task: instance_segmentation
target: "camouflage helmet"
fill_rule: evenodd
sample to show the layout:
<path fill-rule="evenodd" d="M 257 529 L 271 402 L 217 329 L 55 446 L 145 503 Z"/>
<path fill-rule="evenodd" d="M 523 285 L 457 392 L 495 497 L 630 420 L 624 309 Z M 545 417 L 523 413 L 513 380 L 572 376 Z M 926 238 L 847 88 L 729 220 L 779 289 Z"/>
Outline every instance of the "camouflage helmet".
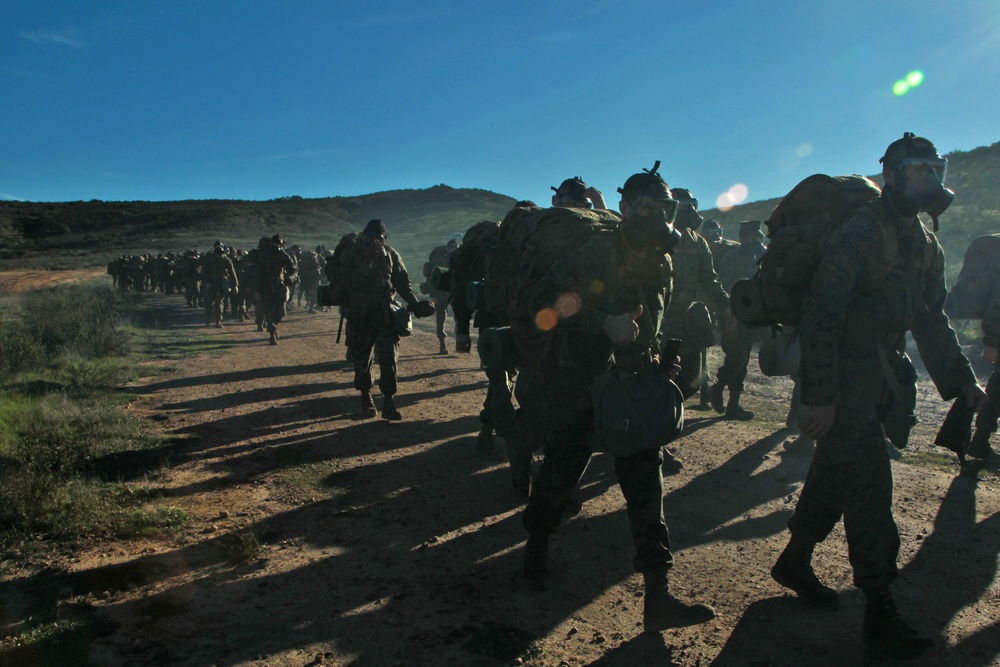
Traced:
<path fill-rule="evenodd" d="M 905 132 L 902 138 L 894 141 L 889 145 L 879 162 L 890 167 L 899 165 L 904 158 L 912 157 L 940 159 L 941 157 L 933 143 L 928 139 L 916 136 L 911 132 Z"/>
<path fill-rule="evenodd" d="M 663 178 L 657 172 L 661 162 L 657 160 L 652 169 L 643 169 L 643 172 L 635 174 L 627 179 L 625 184 L 617 190 L 626 202 L 633 202 L 640 197 L 650 197 L 660 200 L 673 200 L 669 187 Z"/>

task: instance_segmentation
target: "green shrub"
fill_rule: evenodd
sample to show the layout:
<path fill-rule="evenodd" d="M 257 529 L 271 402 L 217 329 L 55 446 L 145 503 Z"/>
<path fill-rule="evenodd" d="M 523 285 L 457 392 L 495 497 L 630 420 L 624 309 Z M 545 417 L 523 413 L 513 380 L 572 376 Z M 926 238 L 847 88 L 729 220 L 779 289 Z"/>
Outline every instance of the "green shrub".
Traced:
<path fill-rule="evenodd" d="M 224 557 L 227 562 L 233 565 L 238 565 L 248 563 L 258 558 L 263 550 L 263 545 L 257 534 L 252 529 L 242 529 L 233 531 L 221 537 L 218 543 Z"/>

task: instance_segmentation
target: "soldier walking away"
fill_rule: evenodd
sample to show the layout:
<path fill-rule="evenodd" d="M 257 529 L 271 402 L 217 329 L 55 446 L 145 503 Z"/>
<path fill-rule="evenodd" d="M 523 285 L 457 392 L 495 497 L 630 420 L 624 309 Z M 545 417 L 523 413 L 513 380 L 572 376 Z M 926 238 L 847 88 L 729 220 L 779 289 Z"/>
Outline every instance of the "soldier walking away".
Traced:
<path fill-rule="evenodd" d="M 304 249 L 300 254 L 298 269 L 300 284 L 299 290 L 298 305 L 302 306 L 302 296 L 306 299 L 307 312 L 311 313 L 315 312 L 318 289 L 323 272 L 323 264 L 318 253 Z"/>
<path fill-rule="evenodd" d="M 210 326 L 214 320 L 217 328 L 222 328 L 223 306 L 224 299 L 231 293 L 238 293 L 238 278 L 232 262 L 227 254 L 225 245 L 220 241 L 215 241 L 212 252 L 205 255 L 200 259 L 206 326 Z"/>
<path fill-rule="evenodd" d="M 545 455 L 523 517 L 528 536 L 524 560 L 524 574 L 532 588 L 546 589 L 549 575 L 548 538 L 557 530 L 570 494 L 587 467 L 591 454 L 588 440 L 594 424 L 594 409 L 590 398 L 595 377 L 613 366 L 634 371 L 659 365 L 659 325 L 670 292 L 671 264 L 668 254 L 678 237 L 671 224 L 678 206 L 667 185 L 654 169 L 630 177 L 620 190 L 623 221 L 616 230 L 594 235 L 583 247 L 569 253 L 554 264 L 532 293 L 531 310 L 537 322 L 562 316 L 557 372 L 552 375 L 550 387 L 550 426 L 546 434 Z M 713 608 L 702 604 L 685 604 L 669 593 L 667 573 L 674 563 L 663 512 L 662 450 L 654 446 L 629 456 L 615 456 L 615 471 L 626 502 L 635 550 L 633 565 L 645 577 L 644 624 L 648 632 L 704 622 L 716 616 Z"/>
<path fill-rule="evenodd" d="M 718 273 L 722 259 L 728 251 L 739 246 L 738 242 L 725 238 L 723 226 L 715 219 L 706 219 L 702 225 L 699 231 L 708 244 L 712 253 L 713 265 Z M 710 401 L 710 383 L 707 364 L 707 347 L 701 349 L 702 365 L 705 370 L 699 392 L 699 403 L 691 408 L 703 411 L 712 409 Z M 723 283 L 723 288 L 729 288 Z"/>
<path fill-rule="evenodd" d="M 354 387 L 361 393 L 361 416 L 366 418 L 375 417 L 376 411 L 370 392 L 373 386 L 372 370 L 373 354 L 379 365 L 379 388 L 383 398 L 381 417 L 388 420 L 402 420 L 401 416 L 394 403 L 394 396 L 397 392 L 397 371 L 399 339 L 393 312 L 394 298 L 397 294 L 408 304 L 406 309 L 419 318 L 434 314 L 434 308 L 430 301 L 419 301 L 413 292 L 407 271 L 399 254 L 386 243 L 386 227 L 380 219 L 372 219 L 355 243 L 344 250 L 339 266 L 347 297 L 344 314 L 348 324 L 347 335 L 347 353 L 354 366 Z"/>
<path fill-rule="evenodd" d="M 990 445 L 990 436 L 997 431 L 1000 414 L 1000 362 L 998 362 L 998 348 L 1000 348 L 1000 293 L 994 288 L 983 315 L 982 324 L 984 348 L 983 358 L 993 365 L 994 369 L 987 383 L 986 391 L 988 399 L 975 421 L 975 431 L 969 446 L 968 455 L 980 459 L 987 459 L 995 454 Z"/>
<path fill-rule="evenodd" d="M 269 248 L 258 256 L 259 265 L 258 272 L 258 291 L 260 302 L 260 312 L 258 320 L 259 331 L 266 322 L 270 345 L 277 345 L 278 338 L 277 327 L 286 313 L 286 306 L 289 296 L 289 289 L 293 284 L 297 270 L 291 257 L 285 252 L 283 239 L 278 233 L 271 238 Z"/>
<path fill-rule="evenodd" d="M 896 445 L 904 444 L 912 418 L 913 403 L 903 401 L 908 386 L 912 397 L 916 378 L 905 352 L 907 330 L 911 333 L 933 382 L 945 400 L 963 397 L 969 407 L 979 409 L 986 399 L 942 309 L 945 297 L 944 257 L 936 236 L 922 225 L 917 213 L 927 212 L 935 223 L 955 195 L 943 187 L 947 162 L 929 140 L 908 133 L 889 145 L 881 161 L 885 186 L 880 199 L 853 212 L 821 242 L 818 265 L 802 303 L 800 323 L 802 402 L 806 414 L 800 420 L 802 431 L 816 440 L 816 450 L 793 516 L 789 520 L 790 541 L 770 572 L 774 579 L 814 606 L 829 609 L 838 607 L 838 593 L 820 582 L 810 565 L 813 551 L 842 517 L 855 583 L 863 591 L 867 602 L 863 625 L 863 641 L 871 653 L 909 659 L 931 651 L 935 642 L 902 620 L 889 586 L 898 576 L 897 561 L 900 539 L 892 511 L 893 485 L 891 462 L 885 446 L 888 433 Z"/>
<path fill-rule="evenodd" d="M 722 349 L 725 355 L 723 365 L 717 370 L 717 380 L 710 390 L 711 405 L 716 412 L 725 414 L 727 419 L 752 420 L 755 414 L 741 406 L 740 401 L 754 346 L 768 333 L 766 328 L 759 327 L 752 329 L 736 319 L 727 309 L 723 318 Z M 719 271 L 723 286 L 728 292 L 737 280 L 752 277 L 757 271 L 759 261 L 766 249 L 760 220 L 740 222 L 739 245 L 727 253 L 720 265 Z M 728 403 L 723 406 L 724 392 L 728 387 L 729 393 Z"/>
<path fill-rule="evenodd" d="M 445 341 L 447 337 L 445 326 L 448 308 L 452 301 L 454 291 L 435 288 L 434 284 L 428 282 L 428 292 L 435 309 L 436 323 L 436 334 L 439 341 L 439 354 L 444 355 L 449 354 Z M 424 276 L 429 279 L 434 269 L 439 268 L 447 269 L 450 265 L 451 258 L 458 245 L 456 239 L 450 238 L 445 245 L 434 248 L 424 266 Z M 459 298 L 464 298 L 465 294 L 458 292 Z"/>

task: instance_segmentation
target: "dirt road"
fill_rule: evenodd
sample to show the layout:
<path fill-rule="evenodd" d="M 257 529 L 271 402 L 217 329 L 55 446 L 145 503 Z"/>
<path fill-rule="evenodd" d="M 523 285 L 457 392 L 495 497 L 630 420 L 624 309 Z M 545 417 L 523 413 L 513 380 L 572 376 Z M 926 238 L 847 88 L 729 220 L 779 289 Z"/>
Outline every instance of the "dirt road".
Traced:
<path fill-rule="evenodd" d="M 817 549 L 815 564 L 819 576 L 842 593 L 842 608 L 834 613 L 808 609 L 769 578 L 769 569 L 787 539 L 785 528 L 810 460 L 783 448 L 794 436 L 782 427 L 790 384 L 752 375 L 748 402 L 759 418 L 749 423 L 725 422 L 711 413 L 689 411 L 686 434 L 676 445 L 687 468 L 666 479 L 665 507 L 677 563 L 670 580 L 678 596 L 713 603 L 720 616 L 705 625 L 650 635 L 641 632 L 641 577 L 631 570 L 632 547 L 624 507 L 608 456 L 595 457 L 582 483 L 583 509 L 552 538 L 551 559 L 558 573 L 549 592 L 530 592 L 520 577 L 524 533 L 504 458 L 484 459 L 473 446 L 486 385 L 474 355 L 437 356 L 437 342 L 425 321 L 401 345 L 400 423 L 355 419 L 359 405 L 342 347 L 334 344 L 334 314 L 294 312 L 283 323 L 277 348 L 250 323 L 205 330 L 201 313 L 185 308 L 179 296 L 146 295 L 168 310 L 162 321 L 233 345 L 227 352 L 170 363 L 176 370 L 136 384 L 140 398 L 128 408 L 165 432 L 186 438 L 161 478 L 133 482 L 136 493 L 162 490 L 167 496 L 149 502 L 181 508 L 195 518 L 182 535 L 108 544 L 53 560 L 46 572 L 25 572 L 26 579 L 56 576 L 72 585 L 101 620 L 105 634 L 94 639 L 89 658 L 96 665 L 421 665 L 846 665 L 867 664 L 859 636 L 864 602 L 852 582 L 842 527 Z M 896 515 L 903 541 L 896 595 L 908 619 L 939 636 L 940 651 L 918 665 L 995 665 L 1000 658 L 1000 498 L 996 467 L 983 478 L 920 462 L 910 454 L 896 466 Z M 249 526 L 267 543 L 262 558 L 234 568 L 219 557 L 227 535 Z M 929 425 L 917 431 L 916 451 L 929 451 Z"/>

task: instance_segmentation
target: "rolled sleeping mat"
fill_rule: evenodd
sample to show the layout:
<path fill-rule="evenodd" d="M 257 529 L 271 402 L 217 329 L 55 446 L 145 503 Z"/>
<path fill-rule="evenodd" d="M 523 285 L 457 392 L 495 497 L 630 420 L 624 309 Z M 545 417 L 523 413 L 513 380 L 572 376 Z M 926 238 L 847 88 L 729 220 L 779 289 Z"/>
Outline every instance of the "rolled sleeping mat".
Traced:
<path fill-rule="evenodd" d="M 762 326 L 770 323 L 765 301 L 762 294 L 760 281 L 742 279 L 735 282 L 730 292 L 730 308 L 732 312 L 740 321 L 749 326 Z"/>
<path fill-rule="evenodd" d="M 431 271 L 430 278 L 430 284 L 432 288 L 438 291 L 450 291 L 451 285 L 451 273 L 450 269 L 443 267 L 436 267 Z"/>
<path fill-rule="evenodd" d="M 512 368 L 518 365 L 518 359 L 516 349 L 510 327 L 498 327 L 482 329 L 478 339 L 477 350 L 484 368 L 491 370 L 502 368 Z"/>

